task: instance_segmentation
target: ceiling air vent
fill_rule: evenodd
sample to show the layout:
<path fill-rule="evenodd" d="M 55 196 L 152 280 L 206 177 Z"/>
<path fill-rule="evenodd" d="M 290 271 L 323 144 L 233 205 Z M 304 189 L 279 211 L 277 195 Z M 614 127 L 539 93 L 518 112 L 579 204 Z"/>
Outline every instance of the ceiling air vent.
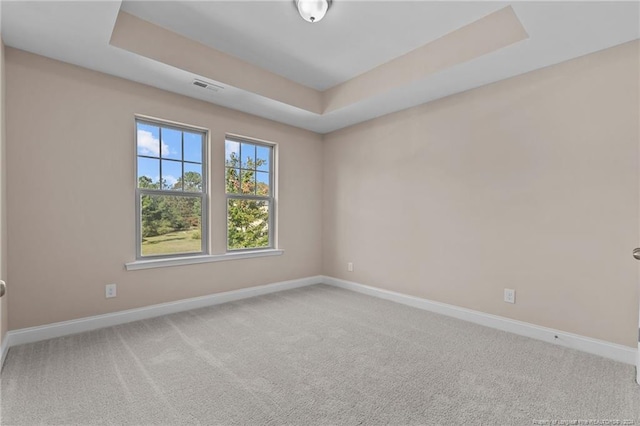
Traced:
<path fill-rule="evenodd" d="M 193 84 L 194 85 L 215 92 L 217 92 L 224 89 L 222 86 L 218 85 L 198 79 L 194 79 Z"/>

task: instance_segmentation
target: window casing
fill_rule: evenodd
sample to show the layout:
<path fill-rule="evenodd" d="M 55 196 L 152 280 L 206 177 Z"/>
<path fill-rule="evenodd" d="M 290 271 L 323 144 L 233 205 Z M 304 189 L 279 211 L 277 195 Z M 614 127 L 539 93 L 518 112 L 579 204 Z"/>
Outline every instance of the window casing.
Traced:
<path fill-rule="evenodd" d="M 167 258 L 208 254 L 207 191 L 207 130 L 139 117 L 135 120 L 136 128 L 136 236 L 136 256 L 138 260 L 144 259 Z"/>
<path fill-rule="evenodd" d="M 227 136 L 225 142 L 225 183 L 227 218 L 227 252 L 233 252 L 246 250 L 274 249 L 274 219 L 275 215 L 274 178 L 274 145 L 243 138 Z"/>

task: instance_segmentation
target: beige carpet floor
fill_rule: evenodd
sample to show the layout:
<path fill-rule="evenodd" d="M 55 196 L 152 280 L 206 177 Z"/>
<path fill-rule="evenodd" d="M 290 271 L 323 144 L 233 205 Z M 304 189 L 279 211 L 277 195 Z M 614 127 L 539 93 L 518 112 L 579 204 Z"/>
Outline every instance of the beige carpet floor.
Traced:
<path fill-rule="evenodd" d="M 11 348 L 0 378 L 1 423 L 8 425 L 67 424 L 112 424 L 337 425 L 419 424 L 432 425 L 519 425 L 550 424 L 554 421 L 617 421 L 640 425 L 640 388 L 634 382 L 634 367 L 591 355 L 328 286 L 318 285 Z"/>

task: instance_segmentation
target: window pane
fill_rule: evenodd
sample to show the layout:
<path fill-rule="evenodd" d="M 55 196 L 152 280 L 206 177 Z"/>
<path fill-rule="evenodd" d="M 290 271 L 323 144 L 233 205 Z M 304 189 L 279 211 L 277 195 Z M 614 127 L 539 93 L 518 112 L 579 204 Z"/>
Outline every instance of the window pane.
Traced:
<path fill-rule="evenodd" d="M 240 144 L 237 142 L 226 140 L 225 143 L 225 165 L 228 167 L 239 167 Z"/>
<path fill-rule="evenodd" d="M 203 135 L 194 133 L 184 132 L 183 136 L 184 138 L 184 160 L 193 162 L 202 163 L 202 151 Z"/>
<path fill-rule="evenodd" d="M 159 165 L 160 161 L 158 159 L 154 159 L 142 157 L 138 157 L 138 188 L 144 188 L 159 189 L 159 178 L 160 174 L 159 169 Z"/>
<path fill-rule="evenodd" d="M 240 193 L 240 170 L 236 168 L 226 168 L 225 173 L 226 193 Z"/>
<path fill-rule="evenodd" d="M 202 252 L 202 238 L 201 231 L 202 205 L 200 197 L 173 196 L 161 195 L 141 195 L 141 230 L 142 236 L 141 252 L 143 256 Z"/>
<path fill-rule="evenodd" d="M 266 171 L 270 171 L 270 156 L 271 148 L 261 146 L 257 146 L 256 165 L 257 170 Z"/>
<path fill-rule="evenodd" d="M 228 249 L 260 248 L 269 247 L 269 202 L 261 200 L 228 199 Z"/>
<path fill-rule="evenodd" d="M 166 128 L 162 128 L 161 140 L 162 140 L 161 150 L 161 154 L 162 158 L 167 158 L 179 160 L 182 160 L 182 131 Z"/>
<path fill-rule="evenodd" d="M 246 143 L 241 143 L 241 157 L 242 163 L 241 167 L 248 169 L 255 169 L 255 161 L 256 149 L 255 145 Z"/>
<path fill-rule="evenodd" d="M 162 160 L 162 189 L 175 190 L 182 190 L 182 162 L 178 161 Z"/>
<path fill-rule="evenodd" d="M 202 192 L 203 188 L 202 181 L 202 166 L 198 164 L 184 163 L 184 191 L 195 192 Z"/>
<path fill-rule="evenodd" d="M 137 151 L 138 155 L 157 157 L 160 157 L 159 144 L 159 127 L 143 123 L 137 122 Z"/>
<path fill-rule="evenodd" d="M 257 195 L 268 196 L 270 191 L 269 173 L 261 172 L 256 172 L 256 191 Z"/>
<path fill-rule="evenodd" d="M 255 172 L 251 170 L 241 170 L 241 194 L 248 194 L 255 195 Z"/>

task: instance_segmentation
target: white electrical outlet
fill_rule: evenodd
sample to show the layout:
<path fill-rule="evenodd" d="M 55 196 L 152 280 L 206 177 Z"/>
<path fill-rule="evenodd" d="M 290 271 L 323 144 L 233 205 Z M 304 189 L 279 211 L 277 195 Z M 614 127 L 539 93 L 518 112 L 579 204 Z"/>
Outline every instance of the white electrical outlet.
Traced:
<path fill-rule="evenodd" d="M 504 289 L 504 301 L 508 303 L 515 303 L 515 290 L 513 289 Z"/>
<path fill-rule="evenodd" d="M 347 265 L 347 271 L 352 272 L 353 272 L 353 264 L 352 262 L 348 262 Z"/>
<path fill-rule="evenodd" d="M 112 298 L 116 297 L 117 291 L 116 284 L 107 284 L 105 287 L 105 297 L 108 298 Z"/>

